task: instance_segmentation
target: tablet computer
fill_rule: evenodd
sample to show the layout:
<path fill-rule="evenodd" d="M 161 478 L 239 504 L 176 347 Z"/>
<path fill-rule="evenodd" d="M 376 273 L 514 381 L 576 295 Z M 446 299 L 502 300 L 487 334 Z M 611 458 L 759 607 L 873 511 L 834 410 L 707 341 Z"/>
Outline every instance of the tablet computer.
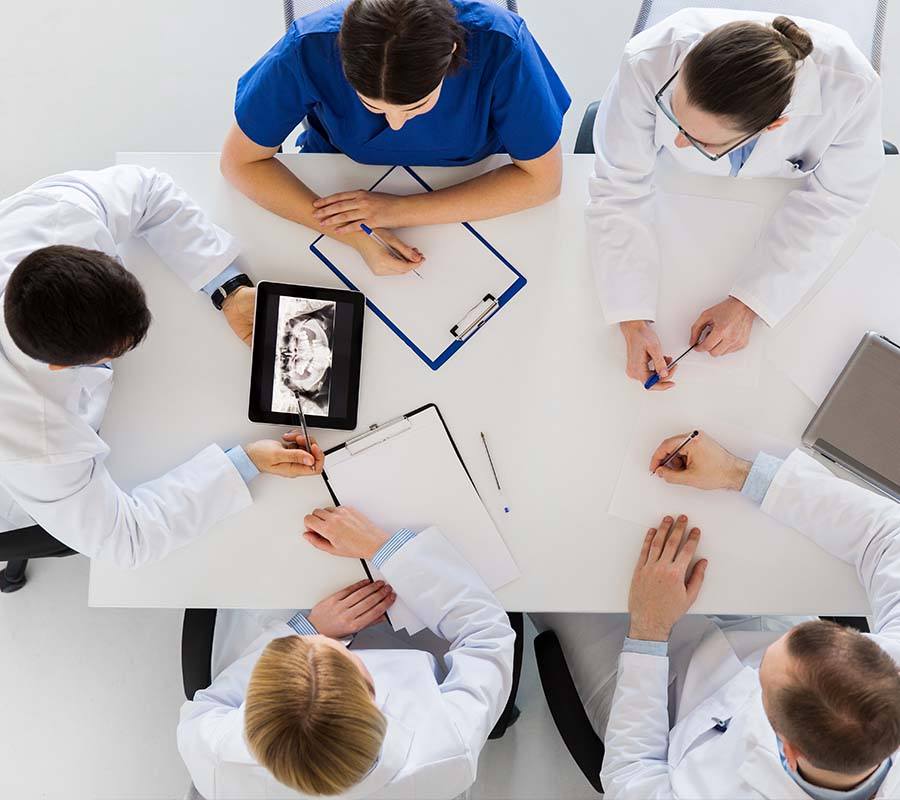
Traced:
<path fill-rule="evenodd" d="M 859 477 L 881 492 L 900 501 L 900 346 L 878 332 L 867 332 L 842 371 L 801 438 L 806 446 Z"/>
<path fill-rule="evenodd" d="M 300 401 L 310 427 L 352 430 L 357 426 L 358 400 L 365 298 L 362 292 L 268 282 L 260 282 L 257 287 L 251 363 L 251 382 L 248 414 L 250 421 L 295 426 L 299 424 L 296 404 Z"/>

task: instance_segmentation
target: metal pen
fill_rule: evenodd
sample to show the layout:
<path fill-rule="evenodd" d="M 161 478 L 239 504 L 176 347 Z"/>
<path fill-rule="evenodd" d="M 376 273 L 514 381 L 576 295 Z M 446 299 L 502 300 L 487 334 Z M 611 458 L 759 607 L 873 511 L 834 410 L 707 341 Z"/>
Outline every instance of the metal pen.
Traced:
<path fill-rule="evenodd" d="M 395 258 L 406 263 L 410 262 L 395 248 L 388 243 L 368 226 L 364 223 L 360 223 L 360 227 L 363 232 L 377 243 Z M 411 270 L 420 278 L 424 277 L 415 269 Z"/>
<path fill-rule="evenodd" d="M 303 412 L 301 400 L 299 393 L 294 394 L 297 404 L 298 414 L 306 444 L 306 449 L 312 456 L 311 445 L 311 439 L 309 434 L 304 412 Z"/>
<path fill-rule="evenodd" d="M 502 503 L 504 512 L 506 513 L 510 513 L 509 505 L 504 496 L 495 467 L 486 439 L 485 435 L 482 431 L 480 435 L 489 461 L 495 481 L 498 493 Z"/>
<path fill-rule="evenodd" d="M 667 365 L 668 370 L 672 368 L 684 357 L 700 344 L 703 342 L 711 327 L 707 325 L 701 332 L 696 342 L 674 360 Z M 660 379 L 658 372 L 654 372 L 648 380 L 644 384 L 644 389 L 649 389 L 656 385 Z"/>

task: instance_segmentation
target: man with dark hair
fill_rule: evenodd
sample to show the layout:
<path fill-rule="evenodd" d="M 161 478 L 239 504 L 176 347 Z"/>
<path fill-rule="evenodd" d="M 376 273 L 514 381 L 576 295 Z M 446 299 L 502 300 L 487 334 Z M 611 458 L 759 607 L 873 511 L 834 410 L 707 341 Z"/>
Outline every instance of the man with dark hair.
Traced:
<path fill-rule="evenodd" d="M 854 565 L 872 606 L 873 630 L 871 635 L 811 617 L 793 627 L 785 618 L 685 616 L 699 594 L 707 568 L 707 559 L 694 560 L 701 533 L 683 517 L 667 517 L 646 534 L 631 585 L 627 615 L 545 615 L 538 622 L 557 630 L 586 711 L 606 748 L 601 775 L 607 800 L 761 798 L 831 800 L 863 800 L 900 798 L 900 504 L 835 476 L 808 455 L 796 450 L 784 462 L 761 452 L 753 463 L 734 457 L 702 432 L 664 467 L 663 462 L 687 435 L 664 440 L 651 459 L 650 469 L 668 482 L 705 489 L 739 490 L 770 515 L 808 537 L 835 556 Z"/>
<path fill-rule="evenodd" d="M 324 456 L 316 444 L 312 455 L 303 448 L 264 440 L 226 450 L 212 444 L 172 471 L 127 493 L 117 486 L 104 465 L 109 449 L 98 433 L 112 387 L 112 360 L 141 344 L 152 319 L 140 283 L 119 261 L 118 248 L 134 236 L 144 240 L 190 290 L 205 292 L 239 338 L 250 344 L 255 289 L 240 267 L 239 248 L 233 237 L 217 226 L 163 173 L 125 164 L 96 172 L 71 172 L 47 178 L 0 203 L 0 415 L 0 539 L 9 532 L 33 527 L 62 552 L 73 550 L 129 568 L 158 559 L 252 502 L 247 484 L 261 471 L 291 477 L 320 473 Z M 21 560 L 1 574 L 3 591 L 13 590 L 25 582 Z"/>

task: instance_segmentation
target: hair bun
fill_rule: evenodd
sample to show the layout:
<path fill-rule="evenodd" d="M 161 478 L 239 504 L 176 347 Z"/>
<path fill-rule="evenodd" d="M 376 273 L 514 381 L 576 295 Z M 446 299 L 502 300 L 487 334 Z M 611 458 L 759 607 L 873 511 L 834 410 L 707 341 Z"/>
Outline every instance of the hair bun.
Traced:
<path fill-rule="evenodd" d="M 777 16 L 772 23 L 773 28 L 780 34 L 780 39 L 787 50 L 798 60 L 805 59 L 813 50 L 814 46 L 811 38 L 807 31 L 799 26 L 791 19 L 785 16 Z"/>

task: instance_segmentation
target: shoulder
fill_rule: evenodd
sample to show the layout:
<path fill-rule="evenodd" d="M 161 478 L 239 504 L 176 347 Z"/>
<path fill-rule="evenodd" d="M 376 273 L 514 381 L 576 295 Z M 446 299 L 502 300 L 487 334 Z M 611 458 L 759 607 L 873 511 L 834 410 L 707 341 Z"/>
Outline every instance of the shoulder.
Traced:
<path fill-rule="evenodd" d="M 349 0 L 342 0 L 310 14 L 298 18 L 288 29 L 285 35 L 273 49 L 277 54 L 282 56 L 312 51 L 320 51 L 323 47 L 330 48 L 334 47 L 340 30 L 344 12 Z"/>
<path fill-rule="evenodd" d="M 870 63 L 868 56 L 859 49 L 848 32 L 835 26 L 816 20 L 797 18 L 796 22 L 808 31 L 813 41 L 814 49 L 809 57 L 815 62 L 820 72 L 823 91 L 834 90 L 844 90 L 850 87 L 854 87 L 863 94 L 880 85 L 880 77 Z"/>
<path fill-rule="evenodd" d="M 519 16 L 495 3 L 489 2 L 475 2 L 471 0 L 450 0 L 456 10 L 459 23 L 468 31 L 470 39 L 482 40 L 485 45 L 499 54 L 501 58 L 519 50 L 524 37 L 530 37 L 525 21 Z"/>

